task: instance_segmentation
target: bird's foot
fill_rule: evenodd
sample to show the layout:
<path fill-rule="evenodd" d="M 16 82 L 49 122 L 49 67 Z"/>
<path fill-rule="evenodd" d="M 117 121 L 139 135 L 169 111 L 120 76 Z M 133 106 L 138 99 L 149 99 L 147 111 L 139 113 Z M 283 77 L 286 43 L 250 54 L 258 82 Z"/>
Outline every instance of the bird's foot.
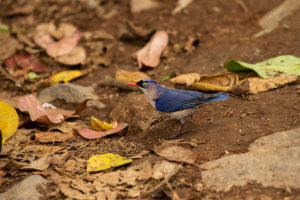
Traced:
<path fill-rule="evenodd" d="M 183 130 L 178 130 L 175 134 L 171 136 L 165 137 L 166 140 L 171 140 L 177 138 L 186 133 L 191 131 L 193 129 L 185 129 Z"/>

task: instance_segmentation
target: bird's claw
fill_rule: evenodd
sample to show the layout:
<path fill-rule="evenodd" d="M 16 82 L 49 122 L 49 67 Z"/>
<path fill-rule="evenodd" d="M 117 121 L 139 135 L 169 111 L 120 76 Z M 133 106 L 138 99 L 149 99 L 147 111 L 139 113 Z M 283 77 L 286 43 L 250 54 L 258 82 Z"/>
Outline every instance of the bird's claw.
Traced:
<path fill-rule="evenodd" d="M 191 129 L 185 129 L 183 130 L 178 130 L 175 134 L 171 136 L 165 137 L 166 140 L 171 140 L 177 138 L 186 133 L 191 131 Z"/>

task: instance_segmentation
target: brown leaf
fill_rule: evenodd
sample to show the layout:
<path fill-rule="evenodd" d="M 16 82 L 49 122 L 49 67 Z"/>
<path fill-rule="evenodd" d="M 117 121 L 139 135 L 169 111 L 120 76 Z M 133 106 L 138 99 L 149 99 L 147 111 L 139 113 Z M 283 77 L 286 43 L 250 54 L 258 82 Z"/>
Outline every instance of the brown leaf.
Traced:
<path fill-rule="evenodd" d="M 54 42 L 54 40 L 51 36 L 51 32 L 52 34 L 54 32 L 56 28 L 54 24 L 52 23 L 44 23 L 37 26 L 33 37 L 34 42 L 44 49 L 46 49 L 49 44 Z"/>
<path fill-rule="evenodd" d="M 166 47 L 168 43 L 168 34 L 164 31 L 157 31 L 152 37 L 150 41 L 151 42 L 148 42 L 146 46 L 145 46 L 137 52 L 137 59 L 139 67 L 140 68 L 151 67 L 153 68 L 157 66 L 160 62 L 160 58 L 161 54 Z"/>
<path fill-rule="evenodd" d="M 65 55 L 70 53 L 76 47 L 78 42 L 80 38 L 80 32 L 78 31 L 71 36 L 70 37 L 66 37 L 57 42 L 53 42 L 47 45 L 46 50 L 47 54 L 52 57 L 55 58 L 56 58 L 59 56 Z"/>
<path fill-rule="evenodd" d="M 84 48 L 82 47 L 75 47 L 74 49 L 67 54 L 59 56 L 55 58 L 56 61 L 65 65 L 72 65 L 85 64 L 86 58 L 86 52 Z"/>
<path fill-rule="evenodd" d="M 233 92 L 238 95 L 247 94 L 255 94 L 257 93 L 266 91 L 280 87 L 293 82 L 297 80 L 298 76 L 296 75 L 292 75 L 288 76 L 282 76 L 268 79 L 264 79 L 259 77 L 252 77 L 244 79 L 237 85 L 233 88 Z"/>
<path fill-rule="evenodd" d="M 28 165 L 29 166 L 25 166 L 21 169 L 26 170 L 37 170 L 42 171 L 48 168 L 50 164 L 50 153 L 48 153 L 44 155 L 40 158 L 36 160 L 35 160 Z"/>
<path fill-rule="evenodd" d="M 194 163 L 196 159 L 197 154 L 194 152 L 188 149 L 178 146 L 159 146 L 154 149 L 154 152 L 158 155 L 165 158 L 166 159 L 171 161 L 175 161 L 185 163 Z"/>
<path fill-rule="evenodd" d="M 87 100 L 82 103 L 76 111 L 72 111 L 60 109 L 49 109 L 43 108 L 41 104 L 37 98 L 33 95 L 32 94 L 30 95 L 23 96 L 19 98 L 18 106 L 21 111 L 24 112 L 28 112 L 32 121 L 34 121 L 46 124 L 50 124 L 52 123 L 57 124 L 62 122 L 66 119 L 64 118 L 73 117 L 85 108 L 84 103 L 85 105 Z"/>
<path fill-rule="evenodd" d="M 68 140 L 73 138 L 73 132 L 69 132 L 65 133 L 57 132 L 49 131 L 51 132 L 43 132 L 35 133 L 35 138 L 38 142 L 42 143 L 57 142 L 64 142 Z"/>
<path fill-rule="evenodd" d="M 190 73 L 188 74 L 183 74 L 171 79 L 170 80 L 171 83 L 176 84 L 180 84 L 188 86 L 190 86 L 194 83 L 200 80 L 202 76 L 198 73 Z"/>
<path fill-rule="evenodd" d="M 126 123 L 118 123 L 118 125 L 114 128 L 107 131 L 95 131 L 88 128 L 84 128 L 79 130 L 76 129 L 77 132 L 83 137 L 87 139 L 96 139 L 101 138 L 105 136 L 117 133 L 126 128 L 129 125 Z"/>

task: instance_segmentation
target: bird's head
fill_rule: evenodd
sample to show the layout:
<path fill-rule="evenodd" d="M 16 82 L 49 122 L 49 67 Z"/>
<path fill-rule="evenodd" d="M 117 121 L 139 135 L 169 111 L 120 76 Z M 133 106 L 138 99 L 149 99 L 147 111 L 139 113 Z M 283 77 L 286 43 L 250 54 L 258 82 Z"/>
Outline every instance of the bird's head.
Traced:
<path fill-rule="evenodd" d="M 135 83 L 129 83 L 128 85 L 139 87 L 150 99 L 156 99 L 158 95 L 159 91 L 160 86 L 161 87 L 158 83 L 151 79 L 143 79 Z"/>

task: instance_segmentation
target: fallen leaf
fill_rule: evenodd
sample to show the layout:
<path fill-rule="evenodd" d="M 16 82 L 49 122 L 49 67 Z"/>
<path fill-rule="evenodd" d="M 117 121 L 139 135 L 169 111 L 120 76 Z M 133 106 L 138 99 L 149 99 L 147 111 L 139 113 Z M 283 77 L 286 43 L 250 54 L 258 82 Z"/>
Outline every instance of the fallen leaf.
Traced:
<path fill-rule="evenodd" d="M 44 49 L 46 49 L 49 44 L 54 42 L 54 40 L 51 35 L 55 30 L 56 28 L 54 24 L 52 23 L 42 23 L 44 24 L 39 24 L 36 28 L 33 38 L 34 42 Z"/>
<path fill-rule="evenodd" d="M 60 56 L 68 54 L 76 47 L 78 42 L 80 38 L 80 32 L 78 31 L 71 36 L 70 37 L 66 37 L 57 42 L 53 42 L 47 45 L 46 50 L 47 54 L 52 57 L 55 58 L 59 57 Z"/>
<path fill-rule="evenodd" d="M 38 60 L 35 56 L 24 51 L 21 51 L 17 52 L 12 56 L 8 58 L 5 62 L 5 66 L 8 68 L 10 68 L 19 67 L 23 69 L 27 69 L 27 71 L 32 71 L 38 73 L 47 72 L 49 71 L 48 67 Z M 22 73 L 21 75 L 23 75 Z"/>
<path fill-rule="evenodd" d="M 230 60 L 224 64 L 224 65 L 228 71 L 232 72 L 236 72 L 250 70 L 254 70 L 260 77 L 265 78 L 272 78 L 278 76 L 296 75 L 300 76 L 300 58 L 290 55 L 281 55 L 283 56 L 278 56 L 258 63 L 252 64 L 247 63 L 239 61 L 231 60 Z"/>
<path fill-rule="evenodd" d="M 22 45 L 14 38 L 9 35 L 11 34 L 5 33 L 1 33 L 0 36 L 0 60 L 5 60 L 16 52 L 16 51 L 21 49 L 23 45 Z"/>
<path fill-rule="evenodd" d="M 164 178 L 169 177 L 173 175 L 177 172 L 179 165 L 176 163 L 169 162 L 165 160 L 161 161 L 163 162 L 159 162 L 154 165 L 153 169 L 153 173 L 152 177 L 155 179 L 160 180 Z"/>
<path fill-rule="evenodd" d="M 154 149 L 154 152 L 158 155 L 165 158 L 166 159 L 171 161 L 175 161 L 185 163 L 194 163 L 196 159 L 197 154 L 194 152 L 188 149 L 178 146 L 159 146 Z"/>
<path fill-rule="evenodd" d="M 37 170 L 42 171 L 48 168 L 50 164 L 50 153 L 48 153 L 44 155 L 40 158 L 36 160 L 35 160 L 32 162 L 27 166 L 22 167 L 23 170 Z"/>
<path fill-rule="evenodd" d="M 43 155 L 48 153 L 51 152 L 51 153 L 60 152 L 64 150 L 65 148 L 66 147 L 54 146 L 37 145 L 27 145 L 18 152 L 18 153 L 22 154 L 29 153 L 33 153 L 38 154 L 36 156 L 42 157 Z"/>
<path fill-rule="evenodd" d="M 76 189 L 73 188 L 73 187 L 66 183 L 60 183 L 58 186 L 58 187 L 63 194 L 68 197 L 72 199 L 85 200 L 93 200 L 95 199 L 94 196 L 93 196 L 89 194 L 84 194 Z"/>
<path fill-rule="evenodd" d="M 0 129 L 2 133 L 2 138 L 1 143 L 5 143 L 7 139 L 14 135 L 18 127 L 19 119 L 18 115 L 16 111 L 13 107 L 8 104 L 1 101 L 0 102 Z"/>
<path fill-rule="evenodd" d="M 171 79 L 170 80 L 171 83 L 176 84 L 180 84 L 188 86 L 190 86 L 194 83 L 200 80 L 202 76 L 198 73 L 190 73 L 188 74 L 183 74 Z"/>
<path fill-rule="evenodd" d="M 63 38 L 67 38 L 72 36 L 76 33 L 77 29 L 78 28 L 73 25 L 74 24 L 66 23 L 61 23 L 57 29 L 51 32 L 51 35 L 55 37 L 55 38 L 59 40 Z"/>
<path fill-rule="evenodd" d="M 176 7 L 172 12 L 173 15 L 178 13 L 179 12 L 183 9 L 187 7 L 193 0 L 179 0 L 177 1 L 177 5 Z"/>
<path fill-rule="evenodd" d="M 64 133 L 51 131 L 49 132 L 39 132 L 34 134 L 37 141 L 41 143 L 47 143 L 52 142 L 50 143 L 57 142 L 64 142 L 73 138 L 73 134 L 72 130 L 71 132 Z"/>
<path fill-rule="evenodd" d="M 168 41 L 168 34 L 164 31 L 157 31 L 152 37 L 150 41 L 141 49 L 137 52 L 137 59 L 139 67 L 140 68 L 151 67 L 153 68 L 157 66 L 160 62 L 160 58 L 161 54 L 166 47 L 167 47 Z"/>
<path fill-rule="evenodd" d="M 239 78 L 238 79 L 238 74 L 234 73 L 223 73 L 221 74 L 217 74 L 202 76 L 200 80 L 192 84 L 191 87 L 193 89 L 204 91 L 232 91 L 233 87 L 238 84 Z"/>
<path fill-rule="evenodd" d="M 253 77 L 247 78 L 243 80 L 237 85 L 233 88 L 233 92 L 238 95 L 247 94 L 255 94 L 257 93 L 266 91 L 277 88 L 296 81 L 298 77 L 297 75 L 292 75 L 288 76 L 282 76 L 274 78 L 265 79 L 257 77 Z"/>
<path fill-rule="evenodd" d="M 142 72 L 137 71 L 131 72 L 133 71 L 119 70 L 118 70 L 115 75 L 115 79 L 121 81 L 123 81 L 127 83 L 131 83 L 133 82 L 135 83 L 143 79 L 150 79 L 150 77 L 146 74 Z"/>
<path fill-rule="evenodd" d="M 112 129 L 116 127 L 118 123 L 116 122 L 118 121 L 115 121 L 110 124 L 106 122 L 98 120 L 96 117 L 92 116 L 91 117 L 91 126 L 93 130 L 98 131 L 107 131 Z"/>
<path fill-rule="evenodd" d="M 151 9 L 159 6 L 159 3 L 158 3 L 153 0 L 132 0 L 130 1 L 131 11 L 133 13 L 137 13 L 142 11 L 145 10 Z"/>
<path fill-rule="evenodd" d="M 108 154 L 97 155 L 90 157 L 87 164 L 87 173 L 92 172 L 100 171 L 105 170 L 112 167 L 115 167 L 127 164 L 132 162 L 132 160 L 131 159 L 127 159 L 121 156 L 116 155 L 111 153 L 106 153 Z"/>
<path fill-rule="evenodd" d="M 86 106 L 87 100 L 78 105 L 75 111 L 72 111 L 60 109 L 51 109 L 43 108 L 43 107 L 39 101 L 34 95 L 30 94 L 30 95 L 23 96 L 19 98 L 18 106 L 21 111 L 24 112 L 28 112 L 32 121 L 34 121 L 46 124 L 53 124 L 51 123 L 57 124 L 62 122 L 67 118 L 75 115 L 82 111 Z"/>
<path fill-rule="evenodd" d="M 52 76 L 49 80 L 50 80 L 50 84 L 52 85 L 63 82 L 68 82 L 72 80 L 82 76 L 84 75 L 81 71 L 77 70 L 70 70 L 68 71 L 63 71 L 56 74 Z"/>
<path fill-rule="evenodd" d="M 108 135 L 114 134 L 119 132 L 127 127 L 129 125 L 126 123 L 118 123 L 118 125 L 114 128 L 107 131 L 95 131 L 88 128 L 84 128 L 79 130 L 76 129 L 77 132 L 83 137 L 87 139 L 98 139 Z"/>
<path fill-rule="evenodd" d="M 86 58 L 86 52 L 84 48 L 82 47 L 75 47 L 72 51 L 67 54 L 60 56 L 56 57 L 55 59 L 56 61 L 65 65 L 72 65 L 85 64 Z"/>

